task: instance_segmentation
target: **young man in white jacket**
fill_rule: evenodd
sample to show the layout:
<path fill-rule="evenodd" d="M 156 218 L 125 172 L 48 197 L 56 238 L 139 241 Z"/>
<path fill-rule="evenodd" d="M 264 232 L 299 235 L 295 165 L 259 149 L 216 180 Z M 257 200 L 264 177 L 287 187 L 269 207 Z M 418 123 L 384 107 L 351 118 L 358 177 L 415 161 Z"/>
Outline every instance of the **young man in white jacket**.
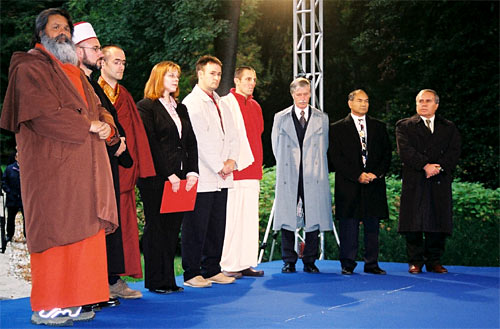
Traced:
<path fill-rule="evenodd" d="M 220 99 L 215 91 L 218 87 L 221 79 L 222 63 L 214 56 L 202 56 L 197 62 L 196 67 L 198 78 L 198 82 L 191 92 L 183 101 L 187 108 L 189 115 L 198 144 L 199 177 L 195 207 L 193 211 L 186 213 L 183 223 L 182 234 L 182 262 L 184 270 L 184 285 L 194 287 L 209 287 L 213 283 L 224 284 L 233 283 L 235 279 L 224 275 L 219 265 L 221 258 L 224 239 L 228 188 L 233 188 L 233 171 L 236 167 L 236 160 L 239 153 L 238 135 L 233 123 L 232 117 L 227 108 L 219 103 Z"/>

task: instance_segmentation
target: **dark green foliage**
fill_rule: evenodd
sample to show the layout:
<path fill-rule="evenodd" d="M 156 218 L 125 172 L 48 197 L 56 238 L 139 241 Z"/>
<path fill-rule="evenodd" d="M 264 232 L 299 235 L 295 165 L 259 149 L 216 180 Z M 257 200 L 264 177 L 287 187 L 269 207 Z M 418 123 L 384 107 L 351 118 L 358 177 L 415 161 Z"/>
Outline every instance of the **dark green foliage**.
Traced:
<path fill-rule="evenodd" d="M 454 182 L 453 187 L 454 213 L 454 230 L 452 236 L 447 239 L 446 251 L 442 259 L 444 264 L 475 266 L 499 266 L 499 247 L 500 211 L 498 205 L 500 198 L 500 189 L 493 190 L 476 183 Z M 401 188 L 401 180 L 390 176 L 387 180 L 387 193 L 390 218 L 381 222 L 380 227 L 380 247 L 379 260 L 383 262 L 407 262 L 405 239 L 397 232 L 399 207 Z M 263 238 L 274 198 L 275 173 L 274 167 L 264 169 L 264 176 L 261 182 L 260 209 L 260 236 Z M 338 247 L 332 232 L 325 232 L 325 259 L 338 259 Z M 273 259 L 281 259 L 280 248 L 280 235 L 278 237 Z M 360 251 L 357 259 L 362 260 L 363 241 L 361 228 L 360 237 Z M 269 259 L 271 236 L 268 241 L 269 245 L 266 250 L 264 259 Z M 333 196 L 334 176 L 333 172 L 329 177 Z"/>
<path fill-rule="evenodd" d="M 325 78 L 325 104 L 332 105 L 327 109 L 333 121 L 347 115 L 346 96 L 350 90 L 365 88 L 370 97 L 370 114 L 387 121 L 394 148 L 394 126 L 397 120 L 415 114 L 415 97 L 419 90 L 425 88 L 436 89 L 442 101 L 437 113 L 455 122 L 461 133 L 463 141 L 462 154 L 457 173 L 462 180 L 483 182 L 489 187 L 498 187 L 499 83 L 498 1 L 402 1 L 377 0 L 373 1 L 341 1 L 329 2 L 325 6 L 325 22 L 331 22 L 325 29 L 325 53 L 334 55 L 326 57 Z M 393 157 L 392 174 L 399 175 L 400 161 L 397 155 Z"/>
<path fill-rule="evenodd" d="M 142 100 L 144 87 L 153 66 L 160 61 L 167 60 L 173 61 L 179 64 L 184 72 L 181 78 L 181 91 L 180 100 L 189 93 L 194 84 L 195 71 L 194 65 L 199 56 L 213 52 L 213 42 L 216 36 L 224 31 L 227 22 L 215 18 L 216 11 L 220 3 L 215 0 L 200 1 L 178 0 L 173 1 L 155 0 L 120 0 L 108 1 L 86 0 L 70 0 L 67 5 L 75 21 L 88 21 L 93 25 L 102 45 L 116 44 L 123 48 L 126 54 L 128 65 L 124 75 L 123 85 L 131 92 L 135 100 Z"/>

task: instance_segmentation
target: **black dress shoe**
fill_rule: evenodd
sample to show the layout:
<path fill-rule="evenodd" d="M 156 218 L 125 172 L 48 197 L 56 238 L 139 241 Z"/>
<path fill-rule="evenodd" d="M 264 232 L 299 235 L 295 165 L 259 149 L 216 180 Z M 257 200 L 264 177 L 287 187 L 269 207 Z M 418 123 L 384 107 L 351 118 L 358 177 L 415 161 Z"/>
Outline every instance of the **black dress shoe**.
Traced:
<path fill-rule="evenodd" d="M 281 272 L 284 273 L 295 273 L 296 271 L 295 264 L 289 263 L 285 263 L 283 267 L 282 268 Z"/>
<path fill-rule="evenodd" d="M 354 270 L 354 268 L 346 267 L 342 267 L 341 273 L 344 275 L 352 275 Z"/>
<path fill-rule="evenodd" d="M 119 305 L 120 303 L 121 302 L 117 299 L 119 298 L 111 298 L 107 301 L 105 301 L 93 304 L 90 304 L 82 306 L 82 310 L 83 309 L 87 311 L 91 311 L 89 310 L 95 311 L 93 312 L 99 311 L 103 308 L 108 307 L 114 307 Z"/>
<path fill-rule="evenodd" d="M 107 301 L 106 301 L 98 303 L 98 305 L 100 308 L 109 307 L 114 307 L 119 305 L 120 303 L 119 299 L 117 298 L 111 298 Z"/>
<path fill-rule="evenodd" d="M 378 267 L 370 268 L 365 268 L 364 271 L 366 273 L 368 273 L 380 275 L 385 275 L 386 273 L 387 272 L 383 270 L 377 266 Z"/>
<path fill-rule="evenodd" d="M 155 288 L 153 289 L 147 289 L 151 292 L 158 294 L 168 294 L 173 292 L 173 290 L 172 289 L 160 288 Z"/>
<path fill-rule="evenodd" d="M 184 288 L 182 287 L 177 286 L 173 288 L 170 290 L 173 292 L 183 292 L 184 290 Z"/>
<path fill-rule="evenodd" d="M 256 277 L 260 277 L 264 276 L 264 271 L 262 270 L 257 270 L 251 267 L 248 268 L 241 271 L 239 272 L 244 276 Z"/>
<path fill-rule="evenodd" d="M 304 272 L 311 273 L 320 273 L 319 269 L 316 267 L 314 263 L 308 263 L 304 264 L 304 269 L 303 267 Z"/>
<path fill-rule="evenodd" d="M 448 270 L 438 263 L 439 264 L 431 265 L 433 266 L 426 265 L 427 272 L 432 272 L 436 273 L 443 274 L 448 272 Z"/>

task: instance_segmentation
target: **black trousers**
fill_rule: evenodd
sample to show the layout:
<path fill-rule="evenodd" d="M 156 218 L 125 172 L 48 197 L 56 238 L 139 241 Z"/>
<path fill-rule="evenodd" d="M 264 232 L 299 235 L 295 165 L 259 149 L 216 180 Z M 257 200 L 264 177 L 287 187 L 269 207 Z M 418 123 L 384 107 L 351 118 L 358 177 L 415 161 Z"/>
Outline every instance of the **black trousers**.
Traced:
<path fill-rule="evenodd" d="M 23 235 L 26 236 L 25 229 L 25 224 L 23 207 L 7 207 L 7 216 L 8 214 L 7 221 L 6 238 L 13 238 L 13 237 L 15 233 L 15 218 L 18 212 L 20 210 L 23 216 Z"/>
<path fill-rule="evenodd" d="M 446 237 L 446 233 L 434 232 L 405 232 L 407 248 L 408 264 L 417 265 L 421 267 L 425 264 L 428 266 L 433 266 L 440 263 L 440 258 L 444 252 Z"/>
<path fill-rule="evenodd" d="M 226 220 L 227 192 L 227 188 L 220 191 L 210 192 L 202 192 L 197 194 L 194 211 L 185 213 L 182 231 L 182 263 L 184 271 L 184 281 L 187 281 L 196 276 L 200 275 L 207 279 L 221 272 L 220 264 L 224 240 Z"/>
<path fill-rule="evenodd" d="M 342 267 L 355 268 L 357 264 L 356 261 L 358 250 L 359 227 L 360 219 L 346 218 L 340 218 L 340 254 L 339 256 Z M 364 269 L 370 269 L 378 267 L 379 239 L 379 219 L 373 218 L 362 219 L 364 227 L 364 254 L 363 259 L 365 264 Z"/>
<path fill-rule="evenodd" d="M 282 241 L 281 245 L 282 253 L 282 258 L 285 263 L 289 263 L 296 264 L 298 256 L 294 248 L 295 244 L 295 232 L 284 229 L 281 229 L 281 233 Z M 313 264 L 318 257 L 318 253 L 319 229 L 311 232 L 306 232 L 305 243 L 303 254 L 302 262 L 305 264 Z"/>
<path fill-rule="evenodd" d="M 163 191 L 163 187 L 150 184 L 141 184 L 140 189 L 141 197 L 143 202 L 145 217 L 145 225 L 142 240 L 142 244 L 145 267 L 145 287 L 149 289 L 172 289 L 177 287 L 175 280 L 174 267 L 174 260 L 179 237 L 180 230 L 184 212 L 164 214 L 160 214 L 160 209 Z"/>

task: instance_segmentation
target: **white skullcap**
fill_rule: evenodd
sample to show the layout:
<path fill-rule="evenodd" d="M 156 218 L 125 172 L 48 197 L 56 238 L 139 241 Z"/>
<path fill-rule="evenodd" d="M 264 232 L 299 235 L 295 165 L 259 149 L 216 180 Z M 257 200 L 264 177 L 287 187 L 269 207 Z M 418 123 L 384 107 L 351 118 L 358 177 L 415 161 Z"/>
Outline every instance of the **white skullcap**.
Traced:
<path fill-rule="evenodd" d="M 72 38 L 72 40 L 75 45 L 81 42 L 91 38 L 97 38 L 96 34 L 91 24 L 87 22 L 79 22 L 74 24 L 74 30 Z"/>

